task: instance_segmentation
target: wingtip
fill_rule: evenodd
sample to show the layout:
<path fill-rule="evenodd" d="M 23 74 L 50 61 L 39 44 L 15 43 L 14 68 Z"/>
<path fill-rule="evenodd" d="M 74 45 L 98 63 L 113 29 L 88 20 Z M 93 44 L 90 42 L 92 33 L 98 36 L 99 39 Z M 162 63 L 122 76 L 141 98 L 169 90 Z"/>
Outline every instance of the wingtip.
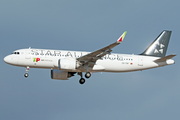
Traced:
<path fill-rule="evenodd" d="M 126 30 L 119 38 L 117 41 L 117 43 L 121 43 L 123 40 L 127 32 Z"/>

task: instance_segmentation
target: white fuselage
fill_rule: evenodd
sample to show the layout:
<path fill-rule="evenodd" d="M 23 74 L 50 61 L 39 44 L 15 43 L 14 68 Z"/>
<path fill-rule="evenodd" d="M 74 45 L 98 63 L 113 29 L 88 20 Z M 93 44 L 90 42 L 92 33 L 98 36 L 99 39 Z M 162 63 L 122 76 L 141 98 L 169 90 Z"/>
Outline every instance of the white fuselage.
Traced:
<path fill-rule="evenodd" d="M 77 60 L 75 59 L 90 53 L 88 52 L 69 51 L 57 50 L 37 49 L 21 49 L 15 51 L 14 54 L 9 55 L 4 58 L 4 61 L 9 64 L 22 67 L 38 68 L 55 69 L 59 69 L 58 60 L 63 59 L 72 60 L 70 59 Z M 144 56 L 140 55 L 120 54 L 112 54 L 114 53 L 106 55 L 101 59 L 97 60 L 93 68 L 89 68 L 90 73 L 91 72 L 126 72 L 142 70 L 158 67 L 164 66 L 167 65 L 174 64 L 174 60 L 170 59 L 163 62 L 153 62 L 156 60 L 160 58 L 158 57 Z M 76 72 L 86 72 L 86 69 L 80 68 L 76 68 L 78 69 L 63 69 L 63 71 Z"/>

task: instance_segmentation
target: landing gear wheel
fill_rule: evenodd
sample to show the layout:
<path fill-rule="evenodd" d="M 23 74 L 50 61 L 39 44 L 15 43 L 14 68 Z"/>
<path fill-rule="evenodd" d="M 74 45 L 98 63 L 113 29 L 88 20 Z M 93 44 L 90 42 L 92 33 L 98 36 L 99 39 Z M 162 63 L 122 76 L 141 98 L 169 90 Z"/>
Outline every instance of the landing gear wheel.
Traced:
<path fill-rule="evenodd" d="M 25 72 L 24 77 L 26 77 L 26 78 L 30 75 L 28 74 L 29 70 L 29 66 L 27 66 L 26 69 L 26 74 Z"/>
<path fill-rule="evenodd" d="M 91 77 L 91 73 L 89 72 L 88 71 L 85 75 L 86 78 L 90 78 Z"/>
<path fill-rule="evenodd" d="M 85 79 L 83 78 L 82 77 L 79 81 L 80 84 L 84 84 L 85 83 Z"/>
<path fill-rule="evenodd" d="M 29 75 L 28 73 L 25 73 L 24 76 L 25 77 L 27 78 Z"/>

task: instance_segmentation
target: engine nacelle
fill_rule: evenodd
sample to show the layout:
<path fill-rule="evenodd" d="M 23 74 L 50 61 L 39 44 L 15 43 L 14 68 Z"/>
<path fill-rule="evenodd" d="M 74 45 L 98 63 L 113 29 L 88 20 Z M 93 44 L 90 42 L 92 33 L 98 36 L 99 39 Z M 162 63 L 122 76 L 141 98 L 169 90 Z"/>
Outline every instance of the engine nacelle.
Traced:
<path fill-rule="evenodd" d="M 59 59 L 58 62 L 58 68 L 62 70 L 75 70 L 76 69 L 80 66 L 75 59 Z"/>
<path fill-rule="evenodd" d="M 68 78 L 69 78 L 73 76 L 74 76 L 75 72 L 71 72 L 63 71 L 54 69 L 52 70 L 51 71 L 51 78 L 53 79 L 64 80 L 68 80 Z"/>

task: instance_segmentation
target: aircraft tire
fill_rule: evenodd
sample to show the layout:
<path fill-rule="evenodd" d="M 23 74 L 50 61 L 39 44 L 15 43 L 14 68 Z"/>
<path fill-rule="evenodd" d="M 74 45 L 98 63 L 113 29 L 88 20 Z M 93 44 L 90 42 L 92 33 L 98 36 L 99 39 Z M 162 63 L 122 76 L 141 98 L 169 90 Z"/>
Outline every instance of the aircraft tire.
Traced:
<path fill-rule="evenodd" d="M 25 73 L 24 76 L 25 77 L 27 78 L 29 75 L 28 73 Z"/>
<path fill-rule="evenodd" d="M 89 72 L 88 71 L 85 75 L 86 78 L 90 78 L 91 77 L 91 73 Z"/>
<path fill-rule="evenodd" d="M 84 84 L 85 83 L 85 79 L 83 78 L 82 77 L 79 81 L 80 84 Z"/>

